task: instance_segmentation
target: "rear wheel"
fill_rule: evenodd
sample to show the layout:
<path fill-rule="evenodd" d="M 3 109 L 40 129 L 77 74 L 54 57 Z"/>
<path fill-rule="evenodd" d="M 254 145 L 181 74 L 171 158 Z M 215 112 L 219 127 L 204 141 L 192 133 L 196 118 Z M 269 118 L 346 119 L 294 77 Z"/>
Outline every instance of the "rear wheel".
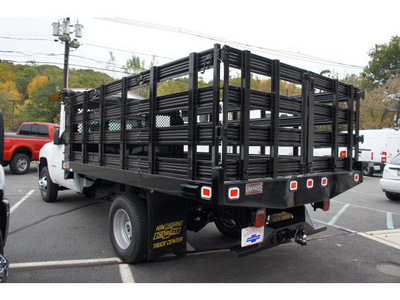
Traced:
<path fill-rule="evenodd" d="M 374 172 L 374 168 L 372 167 L 367 167 L 367 166 L 363 168 L 363 174 L 366 176 L 373 176 Z"/>
<path fill-rule="evenodd" d="M 228 219 L 220 217 L 214 218 L 214 222 L 219 231 L 224 235 L 231 238 L 236 238 L 240 237 L 241 229 L 237 222 L 233 219 Z"/>
<path fill-rule="evenodd" d="M 47 166 L 44 166 L 40 172 L 39 181 L 39 188 L 41 193 L 42 199 L 46 202 L 52 202 L 56 201 L 58 193 L 58 186 L 52 182 L 52 181 L 49 175 L 48 168 Z"/>
<path fill-rule="evenodd" d="M 224 235 L 228 237 L 235 238 L 236 238 L 240 237 L 241 231 L 241 227 L 234 211 L 229 207 L 223 207 L 218 210 L 214 216 L 214 222 L 218 230 Z"/>
<path fill-rule="evenodd" d="M 145 260 L 147 256 L 147 236 L 148 232 L 147 225 L 147 206 L 145 200 L 137 196 L 128 197 L 124 195 L 117 195 L 113 201 L 109 215 L 109 232 L 112 245 L 117 255 L 126 263 L 137 263 Z"/>
<path fill-rule="evenodd" d="M 390 200 L 395 201 L 400 201 L 400 194 L 388 192 L 385 192 L 386 197 Z"/>
<path fill-rule="evenodd" d="M 30 160 L 29 156 L 24 153 L 15 153 L 12 157 L 10 164 L 10 168 L 11 172 L 17 175 L 21 175 L 26 173 L 29 171 L 30 165 Z"/>

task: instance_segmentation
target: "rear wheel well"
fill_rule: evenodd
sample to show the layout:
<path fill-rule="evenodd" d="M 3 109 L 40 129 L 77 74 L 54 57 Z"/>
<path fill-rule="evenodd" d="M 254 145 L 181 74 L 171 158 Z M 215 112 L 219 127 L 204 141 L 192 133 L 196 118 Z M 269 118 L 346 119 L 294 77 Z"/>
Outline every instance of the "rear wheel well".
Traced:
<path fill-rule="evenodd" d="M 18 153 L 22 153 L 26 154 L 29 158 L 30 159 L 32 159 L 32 153 L 31 149 L 30 149 L 26 147 L 20 147 L 22 148 L 18 148 L 13 152 L 13 156 Z"/>

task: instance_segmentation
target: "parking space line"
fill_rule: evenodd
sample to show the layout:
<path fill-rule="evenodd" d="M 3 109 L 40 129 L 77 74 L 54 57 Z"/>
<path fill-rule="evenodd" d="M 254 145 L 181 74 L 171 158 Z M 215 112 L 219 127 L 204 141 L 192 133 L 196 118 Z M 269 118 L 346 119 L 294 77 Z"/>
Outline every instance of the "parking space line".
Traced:
<path fill-rule="evenodd" d="M 30 190 L 23 198 L 14 205 L 11 207 L 10 212 L 11 213 L 23 203 L 27 198 L 33 194 L 35 190 Z"/>
<path fill-rule="evenodd" d="M 133 283 L 135 282 L 131 271 L 130 268 L 129 264 L 120 264 L 119 267 L 121 277 L 122 281 L 122 283 Z"/>
<path fill-rule="evenodd" d="M 391 212 L 387 212 L 387 228 L 390 229 L 394 229 L 392 214 Z"/>
<path fill-rule="evenodd" d="M 61 267 L 66 267 L 83 265 L 92 264 L 116 263 L 122 263 L 122 261 L 118 258 L 115 257 L 111 258 L 104 258 L 90 259 L 74 260 L 52 261 L 37 262 L 17 263 L 11 263 L 9 266 L 10 269 L 14 269 L 14 270 L 18 269 L 35 268 Z"/>
<path fill-rule="evenodd" d="M 356 207 L 369 210 L 380 212 L 387 213 L 388 211 L 378 209 L 364 206 L 362 206 L 354 204 L 349 204 L 349 205 L 353 206 L 351 207 Z M 335 200 L 331 200 L 331 202 L 336 203 L 343 204 L 347 204 L 349 203 L 347 203 L 340 201 Z M 400 214 L 391 212 L 391 213 L 396 215 L 400 215 Z"/>
<path fill-rule="evenodd" d="M 318 220 L 313 218 L 312 221 L 314 221 L 322 224 L 327 225 L 340 229 L 347 231 L 351 233 L 357 233 L 357 231 L 350 229 L 340 226 L 332 224 L 327 223 L 323 221 Z"/>
<path fill-rule="evenodd" d="M 328 225 L 334 225 L 337 220 L 350 205 L 351 204 L 347 204 L 343 206 L 339 211 L 328 223 Z"/>

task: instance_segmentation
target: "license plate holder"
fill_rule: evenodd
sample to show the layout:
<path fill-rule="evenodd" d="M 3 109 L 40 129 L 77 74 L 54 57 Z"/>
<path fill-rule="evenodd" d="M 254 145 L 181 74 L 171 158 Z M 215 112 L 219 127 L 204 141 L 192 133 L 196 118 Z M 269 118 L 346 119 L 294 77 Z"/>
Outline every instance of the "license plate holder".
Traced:
<path fill-rule="evenodd" d="M 260 228 L 254 227 L 246 227 L 248 228 L 243 228 L 241 232 L 241 247 L 245 247 L 253 245 L 260 243 L 264 241 L 264 227 L 258 227 Z"/>

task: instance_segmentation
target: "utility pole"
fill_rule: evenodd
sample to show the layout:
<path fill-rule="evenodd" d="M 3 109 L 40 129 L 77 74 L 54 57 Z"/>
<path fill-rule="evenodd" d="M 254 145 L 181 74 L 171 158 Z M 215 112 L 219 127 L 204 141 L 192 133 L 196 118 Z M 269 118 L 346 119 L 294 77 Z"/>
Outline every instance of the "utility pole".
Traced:
<path fill-rule="evenodd" d="M 65 43 L 64 58 L 63 84 L 63 88 L 68 88 L 69 66 L 68 68 L 69 62 L 69 54 L 70 48 L 77 49 L 80 45 L 79 41 L 76 38 L 82 38 L 82 33 L 83 25 L 77 23 L 73 26 L 70 25 L 70 18 L 68 17 L 63 20 L 60 25 L 60 21 L 52 23 L 53 29 L 53 36 L 57 36 L 61 42 Z M 70 32 L 70 27 L 76 27 L 75 28 L 75 39 L 71 39 L 71 34 L 74 32 Z M 55 41 L 58 42 L 57 38 Z"/>

